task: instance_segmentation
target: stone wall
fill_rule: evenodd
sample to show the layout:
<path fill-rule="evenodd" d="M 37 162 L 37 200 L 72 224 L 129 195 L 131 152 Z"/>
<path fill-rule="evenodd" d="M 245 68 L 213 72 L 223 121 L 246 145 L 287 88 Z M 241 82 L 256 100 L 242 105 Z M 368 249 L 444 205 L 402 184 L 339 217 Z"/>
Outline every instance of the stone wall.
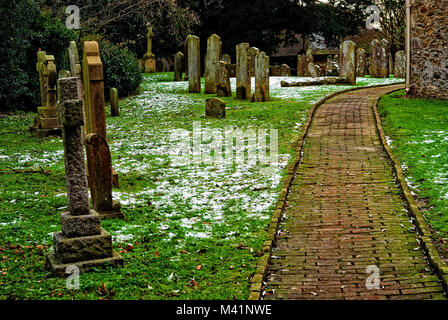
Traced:
<path fill-rule="evenodd" d="M 442 99 L 448 99 L 448 23 L 447 19 L 448 15 L 448 0 L 414 0 L 411 12 L 411 88 L 410 93 L 418 96 Z"/>

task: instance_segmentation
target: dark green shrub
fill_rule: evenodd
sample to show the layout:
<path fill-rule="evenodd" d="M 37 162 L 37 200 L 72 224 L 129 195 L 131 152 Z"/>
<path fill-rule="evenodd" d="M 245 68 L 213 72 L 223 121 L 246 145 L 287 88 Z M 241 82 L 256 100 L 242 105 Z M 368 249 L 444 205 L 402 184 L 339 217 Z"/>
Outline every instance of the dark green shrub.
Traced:
<path fill-rule="evenodd" d="M 100 43 L 100 49 L 101 57 L 104 67 L 104 81 L 106 100 L 109 100 L 109 92 L 110 88 L 117 88 L 120 97 L 124 97 L 134 93 L 142 81 L 142 75 L 141 75 L 137 59 L 134 54 L 130 52 L 127 48 L 120 48 L 108 42 L 105 41 Z"/>

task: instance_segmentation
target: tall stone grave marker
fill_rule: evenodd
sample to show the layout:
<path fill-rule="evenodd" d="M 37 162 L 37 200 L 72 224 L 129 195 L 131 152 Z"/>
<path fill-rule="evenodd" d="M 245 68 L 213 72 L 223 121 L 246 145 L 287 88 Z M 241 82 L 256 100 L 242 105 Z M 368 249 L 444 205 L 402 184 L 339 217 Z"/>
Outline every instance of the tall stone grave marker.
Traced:
<path fill-rule="evenodd" d="M 78 82 L 76 77 L 59 79 L 60 92 L 59 117 L 63 127 L 64 157 L 66 176 L 66 182 L 69 212 L 61 214 L 61 220 L 62 232 L 54 233 L 54 253 L 48 253 L 46 267 L 59 276 L 66 276 L 69 267 L 77 267 L 80 272 L 85 272 L 94 267 L 99 267 L 104 265 L 115 266 L 123 265 L 123 258 L 113 250 L 111 235 L 101 227 L 99 214 L 95 211 L 90 209 L 83 147 L 81 126 L 84 126 L 83 106 L 82 101 L 78 99 L 78 92 L 77 88 Z"/>
<path fill-rule="evenodd" d="M 200 41 L 199 37 L 192 35 L 187 36 L 188 60 L 188 68 L 189 90 L 190 93 L 201 93 L 201 74 L 200 51 Z"/>
<path fill-rule="evenodd" d="M 110 91 L 110 98 L 111 112 L 111 116 L 114 117 L 118 117 L 119 115 L 119 107 L 118 90 L 115 88 L 111 88 Z"/>
<path fill-rule="evenodd" d="M 86 119 L 87 119 L 86 128 L 87 133 L 86 140 L 87 157 L 89 178 L 89 184 L 91 191 L 91 196 L 94 210 L 98 212 L 102 218 L 124 218 L 124 216 L 120 211 L 120 204 L 112 201 L 112 167 L 110 151 L 106 139 L 106 124 L 104 92 L 103 67 L 100 57 L 98 43 L 94 41 L 84 42 L 83 74 L 85 97 Z"/>
<path fill-rule="evenodd" d="M 269 100 L 269 57 L 264 52 L 260 52 L 255 58 L 255 92 L 252 98 L 252 102 L 265 102 Z"/>
<path fill-rule="evenodd" d="M 367 64 L 367 56 L 365 50 L 362 48 L 358 48 L 357 51 L 357 56 L 356 60 L 357 64 L 356 70 L 357 69 L 356 73 L 357 77 L 364 77 L 366 76 Z"/>
<path fill-rule="evenodd" d="M 204 74 L 205 78 L 205 83 L 204 94 L 212 94 L 216 93 L 216 78 L 215 80 L 216 72 L 216 62 L 221 61 L 222 45 L 221 39 L 217 34 L 213 34 L 208 38 L 207 45 L 207 52 L 205 58 L 205 70 Z"/>
<path fill-rule="evenodd" d="M 340 77 L 346 78 L 350 84 L 355 85 L 356 83 L 356 43 L 350 40 L 346 40 L 341 44 L 340 49 Z"/>
<path fill-rule="evenodd" d="M 226 63 L 223 61 L 219 61 L 214 63 L 216 64 L 215 68 L 216 76 L 215 75 L 216 83 L 216 90 L 217 96 L 226 97 L 231 97 L 232 95 L 231 89 L 231 85 L 228 71 L 226 67 Z"/>
<path fill-rule="evenodd" d="M 184 55 L 182 52 L 178 52 L 175 54 L 174 61 L 174 81 L 180 81 L 184 80 L 182 78 L 184 67 Z"/>
<path fill-rule="evenodd" d="M 247 43 L 241 43 L 236 46 L 236 98 L 243 100 L 249 100 L 251 97 L 251 84 L 250 67 L 250 63 L 249 51 L 250 45 Z"/>

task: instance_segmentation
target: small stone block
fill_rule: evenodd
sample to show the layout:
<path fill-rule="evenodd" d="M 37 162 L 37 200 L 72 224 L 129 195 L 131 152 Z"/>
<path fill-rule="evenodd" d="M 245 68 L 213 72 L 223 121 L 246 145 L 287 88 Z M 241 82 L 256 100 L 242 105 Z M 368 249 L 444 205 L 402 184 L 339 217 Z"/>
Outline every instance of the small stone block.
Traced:
<path fill-rule="evenodd" d="M 59 120 L 60 119 L 56 117 L 54 118 L 40 118 L 40 122 L 42 129 L 47 129 L 60 128 L 61 126 Z"/>
<path fill-rule="evenodd" d="M 54 244 L 55 254 L 58 260 L 62 263 L 68 263 L 107 258 L 113 256 L 112 237 L 108 232 L 101 228 L 101 234 L 99 235 L 73 238 L 68 238 L 61 232 L 55 233 L 53 237 L 54 239 Z"/>
<path fill-rule="evenodd" d="M 222 99 L 214 98 L 210 98 L 212 99 L 207 99 L 206 104 L 206 116 L 210 117 L 225 118 L 226 116 L 226 108 L 225 103 Z"/>
<path fill-rule="evenodd" d="M 61 221 L 62 231 L 65 236 L 69 238 L 88 236 L 97 235 L 101 235 L 101 230 L 100 217 L 98 213 L 91 209 L 91 213 L 87 215 L 80 215 L 74 216 L 67 212 L 61 214 Z"/>

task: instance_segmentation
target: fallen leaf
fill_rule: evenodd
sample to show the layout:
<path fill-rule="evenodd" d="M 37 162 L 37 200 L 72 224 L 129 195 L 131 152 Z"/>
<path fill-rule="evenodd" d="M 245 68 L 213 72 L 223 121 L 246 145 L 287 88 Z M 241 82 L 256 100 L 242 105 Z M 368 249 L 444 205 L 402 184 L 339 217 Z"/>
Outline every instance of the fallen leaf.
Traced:
<path fill-rule="evenodd" d="M 200 265 L 196 266 L 196 270 L 200 270 L 202 267 L 203 266 Z"/>

